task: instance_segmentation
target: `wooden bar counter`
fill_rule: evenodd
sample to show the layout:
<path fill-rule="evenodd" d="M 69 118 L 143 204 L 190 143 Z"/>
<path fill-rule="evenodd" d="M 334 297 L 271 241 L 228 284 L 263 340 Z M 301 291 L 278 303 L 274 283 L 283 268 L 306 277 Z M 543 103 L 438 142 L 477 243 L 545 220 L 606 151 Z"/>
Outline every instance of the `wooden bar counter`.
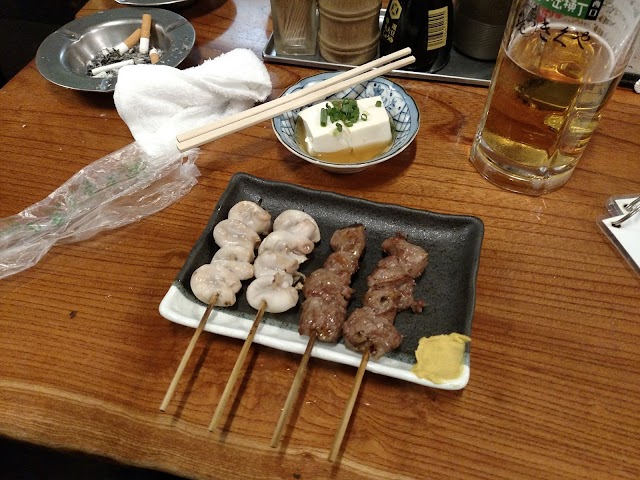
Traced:
<path fill-rule="evenodd" d="M 640 194 L 640 94 L 620 88 L 616 91 L 591 142 L 572 179 L 561 190 L 538 198 L 503 191 L 480 177 L 467 158 L 487 93 L 487 88 L 418 80 L 396 79 L 418 102 L 422 124 L 415 142 L 394 160 L 354 175 L 336 175 L 299 160 L 279 143 L 267 121 L 204 146 L 197 163 L 202 174 L 189 195 L 157 214 L 81 242 L 54 246 L 35 266 L 0 281 L 0 435 L 52 448 L 103 456 L 122 463 L 156 469 L 191 478 L 226 479 L 640 479 L 640 361 L 640 280 L 596 225 L 611 195 Z M 326 459 L 355 375 L 355 368 L 312 358 L 299 402 L 279 448 L 268 445 L 301 356 L 254 344 L 220 431 L 208 432 L 208 424 L 243 342 L 203 332 L 166 413 L 158 408 L 194 330 L 163 319 L 157 308 L 202 230 L 234 172 L 427 211 L 478 216 L 485 224 L 471 342 L 471 378 L 461 391 L 437 390 L 367 372 L 337 462 Z M 40 76 L 33 61 L 0 90 L 0 218 L 11 216 L 44 198 L 83 167 L 134 141 L 115 109 L 112 94 L 80 92 L 59 87 Z M 237 47 L 249 48 L 259 56 L 271 33 L 268 0 L 199 0 L 178 11 L 196 27 L 196 45 L 181 69 Z M 288 86 L 319 70 L 268 63 L 275 98 Z M 79 16 L 121 6 L 110 0 L 89 0 Z"/>

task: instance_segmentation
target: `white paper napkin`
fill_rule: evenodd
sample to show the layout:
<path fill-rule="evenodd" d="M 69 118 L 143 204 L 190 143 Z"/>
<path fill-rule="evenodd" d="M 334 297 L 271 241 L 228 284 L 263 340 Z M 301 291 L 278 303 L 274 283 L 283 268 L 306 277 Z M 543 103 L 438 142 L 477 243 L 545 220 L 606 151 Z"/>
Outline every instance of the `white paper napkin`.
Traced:
<path fill-rule="evenodd" d="M 264 101 L 271 92 L 272 86 L 268 72 L 262 62 L 252 51 L 245 49 L 236 49 L 197 66 L 182 70 L 170 66 L 149 64 L 128 66 L 120 69 L 114 93 L 114 100 L 118 113 L 127 125 L 138 144 L 149 154 L 176 152 L 176 135 L 221 118 L 250 108 L 257 102 Z"/>
<path fill-rule="evenodd" d="M 627 220 L 619 227 L 615 227 L 611 224 L 621 218 L 628 212 L 622 214 L 603 218 L 599 222 L 603 231 L 618 249 L 623 256 L 635 271 L 640 275 L 640 212 Z M 619 210 L 624 212 L 624 206 L 637 198 L 635 197 L 619 198 L 614 201 Z"/>

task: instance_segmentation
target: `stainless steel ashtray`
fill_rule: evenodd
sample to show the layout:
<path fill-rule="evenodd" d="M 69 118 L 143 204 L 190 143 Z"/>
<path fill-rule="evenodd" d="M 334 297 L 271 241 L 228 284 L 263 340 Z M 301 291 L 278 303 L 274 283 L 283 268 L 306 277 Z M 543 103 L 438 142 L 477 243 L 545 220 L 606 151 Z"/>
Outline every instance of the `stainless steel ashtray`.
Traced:
<path fill-rule="evenodd" d="M 48 80 L 63 87 L 84 91 L 113 92 L 118 77 L 94 78 L 87 74 L 87 65 L 105 48 L 112 48 L 121 42 L 140 26 L 142 13 L 152 14 L 152 22 L 150 44 L 162 52 L 159 63 L 171 66 L 177 66 L 184 60 L 193 47 L 195 40 L 195 29 L 185 18 L 174 12 L 156 8 L 151 9 L 127 7 L 104 11 L 72 21 L 47 37 L 40 46 L 36 55 L 36 65 L 40 73 Z"/>

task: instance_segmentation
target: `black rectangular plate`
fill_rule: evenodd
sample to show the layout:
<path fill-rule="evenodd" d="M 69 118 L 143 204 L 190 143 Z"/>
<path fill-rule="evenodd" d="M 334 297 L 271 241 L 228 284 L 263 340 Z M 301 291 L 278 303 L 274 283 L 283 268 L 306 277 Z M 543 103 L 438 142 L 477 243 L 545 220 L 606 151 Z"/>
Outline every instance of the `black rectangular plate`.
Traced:
<path fill-rule="evenodd" d="M 232 177 L 200 238 L 194 246 L 174 283 L 183 294 L 194 302 L 201 303 L 193 295 L 189 286 L 190 277 L 195 269 L 210 261 L 217 248 L 212 237 L 213 226 L 227 217 L 229 209 L 240 200 L 254 201 L 271 213 L 273 220 L 285 209 L 299 209 L 309 214 L 317 221 L 323 237 L 300 270 L 305 275 L 320 267 L 330 252 L 329 239 L 335 230 L 357 223 L 365 224 L 367 235 L 367 247 L 352 286 L 356 291 L 349 309 L 357 308 L 366 289 L 366 279 L 382 256 L 381 245 L 385 239 L 401 232 L 408 236 L 408 240 L 425 248 L 429 254 L 429 262 L 423 275 L 417 280 L 416 297 L 425 300 L 426 306 L 420 315 L 407 310 L 398 314 L 395 324 L 404 337 L 402 345 L 388 356 L 406 363 L 415 363 L 415 350 L 421 337 L 457 332 L 470 336 L 475 300 L 475 287 L 484 228 L 482 221 L 477 217 L 439 214 L 388 204 L 383 204 L 323 191 L 313 190 L 290 184 L 260 179 L 244 173 L 238 173 Z M 290 330 L 297 330 L 301 299 L 297 307 L 285 313 L 265 315 L 265 322 Z M 253 317 L 256 313 L 247 303 L 244 294 L 245 287 L 238 293 L 238 302 L 224 311 L 246 318 Z"/>

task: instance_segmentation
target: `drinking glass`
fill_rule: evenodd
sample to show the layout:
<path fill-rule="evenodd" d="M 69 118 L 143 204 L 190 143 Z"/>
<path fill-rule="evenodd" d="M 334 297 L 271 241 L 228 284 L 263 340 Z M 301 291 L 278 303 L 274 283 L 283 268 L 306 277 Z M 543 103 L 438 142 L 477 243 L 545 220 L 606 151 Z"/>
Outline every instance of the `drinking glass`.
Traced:
<path fill-rule="evenodd" d="M 270 0 L 273 29 L 274 43 L 276 54 L 291 55 L 314 55 L 316 51 L 317 33 L 318 28 L 317 5 L 316 0 Z"/>
<path fill-rule="evenodd" d="M 604 107 L 618 84 L 628 63 L 640 25 L 640 0 L 515 0 L 510 11 L 482 117 L 471 149 L 470 160 L 479 172 L 490 181 L 508 190 L 533 195 L 538 195 L 557 190 L 569 180 L 599 121 Z"/>

